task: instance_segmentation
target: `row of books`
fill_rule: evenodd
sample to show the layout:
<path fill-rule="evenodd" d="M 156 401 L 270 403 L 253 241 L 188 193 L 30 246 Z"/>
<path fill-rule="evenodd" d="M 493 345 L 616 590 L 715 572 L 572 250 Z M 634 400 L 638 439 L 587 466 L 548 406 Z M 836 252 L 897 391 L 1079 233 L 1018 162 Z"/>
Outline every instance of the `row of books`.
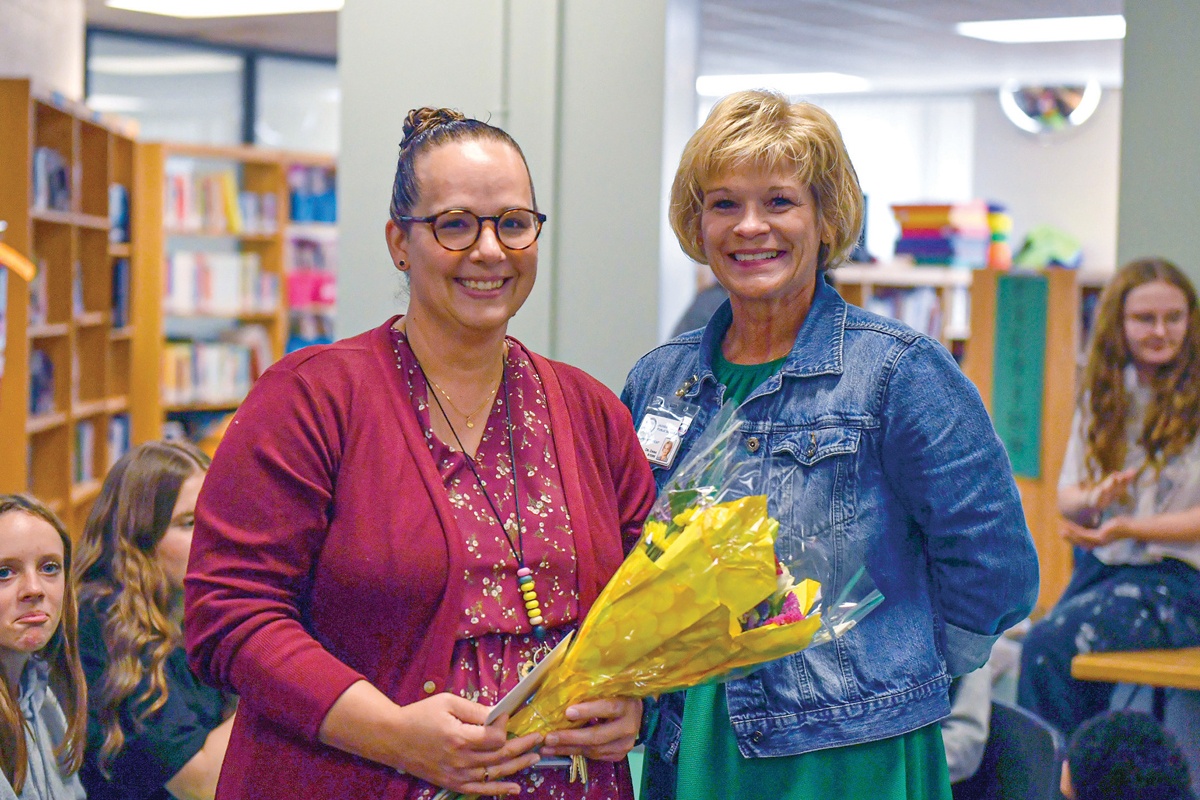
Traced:
<path fill-rule="evenodd" d="M 246 396 L 252 381 L 252 355 L 250 347 L 237 343 L 192 341 L 188 342 L 168 342 L 162 351 L 161 380 L 163 402 L 169 405 L 208 404 L 213 405 L 238 403 Z"/>
<path fill-rule="evenodd" d="M 71 206 L 71 191 L 70 168 L 63 156 L 57 150 L 47 147 L 38 147 L 34 149 L 33 164 L 33 204 L 36 209 L 47 210 L 69 211 Z"/>
<path fill-rule="evenodd" d="M 293 233 L 287 237 L 285 254 L 287 294 L 289 309 L 306 309 L 331 313 L 336 303 L 336 276 L 338 260 L 338 242 L 336 233 L 328 235 L 302 235 Z"/>
<path fill-rule="evenodd" d="M 112 265 L 111 294 L 112 327 L 121 328 L 130 324 L 131 297 L 132 280 L 130 261 L 126 258 L 117 258 Z M 33 280 L 28 283 L 28 325 L 33 326 L 46 325 L 50 320 L 47 269 L 46 259 L 38 259 Z M 77 316 L 86 312 L 83 297 L 83 280 L 81 267 L 77 261 L 73 269 L 72 292 L 72 312 Z"/>
<path fill-rule="evenodd" d="M 1011 264 L 1011 249 L 1007 242 L 1013 223 L 1003 206 L 981 200 L 960 203 L 893 205 L 892 211 L 902 231 L 895 248 L 896 256 L 908 256 L 918 264 L 981 268 L 985 267 L 1006 268 Z"/>
<path fill-rule="evenodd" d="M 118 413 L 108 418 L 106 426 L 103 417 L 81 420 L 76 423 L 74 433 L 73 480 L 78 485 L 98 478 L 95 471 L 98 428 L 103 425 L 106 429 L 105 433 L 107 445 L 105 464 L 106 472 L 131 448 L 131 426 L 128 414 Z"/>
<path fill-rule="evenodd" d="M 337 219 L 336 190 L 336 172 L 331 168 L 312 166 L 294 165 L 288 169 L 288 182 L 291 208 L 290 217 L 293 222 L 303 223 L 312 222 L 335 223 Z"/>
<path fill-rule="evenodd" d="M 240 190 L 233 169 L 198 174 L 189 169 L 169 167 L 165 181 L 164 224 L 168 231 L 179 233 L 237 234 L 274 234 L 278 229 L 278 201 L 275 193 Z"/>
<path fill-rule="evenodd" d="M 866 310 L 884 316 L 899 320 L 915 330 L 935 338 L 941 338 L 943 323 L 943 314 L 937 291 L 934 287 L 899 288 L 895 287 L 876 287 L 873 294 L 864 301 Z"/>
<path fill-rule="evenodd" d="M 271 313 L 278 309 L 280 298 L 279 275 L 261 269 L 261 260 L 257 252 L 219 253 L 200 251 L 174 251 L 166 257 L 164 307 L 166 314 L 187 315 L 199 314 L 236 316 L 240 314 Z"/>

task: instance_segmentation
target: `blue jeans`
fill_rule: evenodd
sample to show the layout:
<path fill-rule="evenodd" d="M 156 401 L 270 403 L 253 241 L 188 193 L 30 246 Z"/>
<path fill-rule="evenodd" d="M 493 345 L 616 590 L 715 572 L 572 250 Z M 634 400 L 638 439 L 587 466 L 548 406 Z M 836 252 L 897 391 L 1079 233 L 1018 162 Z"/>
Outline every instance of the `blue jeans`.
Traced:
<path fill-rule="evenodd" d="M 1116 684 L 1072 679 L 1070 675 L 1071 659 L 1078 653 L 1144 649 L 1172 649 L 1200 645 L 1200 572 L 1180 560 L 1165 558 L 1160 564 L 1107 566 L 1086 551 L 1076 550 L 1076 568 L 1064 595 L 1046 617 L 1031 628 L 1023 647 L 1018 688 L 1018 703 L 1040 715 L 1068 738 L 1081 723 L 1107 709 Z"/>

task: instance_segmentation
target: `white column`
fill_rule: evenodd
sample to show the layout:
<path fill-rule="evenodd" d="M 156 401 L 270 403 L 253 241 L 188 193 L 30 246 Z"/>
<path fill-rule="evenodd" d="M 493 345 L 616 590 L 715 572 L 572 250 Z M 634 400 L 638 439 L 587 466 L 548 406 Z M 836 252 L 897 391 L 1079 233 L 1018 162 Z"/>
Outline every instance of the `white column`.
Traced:
<path fill-rule="evenodd" d="M 1200 29 L 1200 4 L 1189 0 L 1149 0 L 1126 3 L 1127 34 L 1124 45 L 1124 75 L 1118 237 L 1118 259 L 1122 264 L 1141 256 L 1162 256 L 1174 261 L 1200 285 L 1200 132 L 1200 103 L 1196 102 L 1196 88 L 1200 83 L 1200 61 L 1196 57 L 1196 31 Z"/>
<path fill-rule="evenodd" d="M 417 0 L 349 0 L 339 19 L 339 66 L 343 97 L 339 182 L 342 242 L 339 284 L 339 336 L 364 331 L 401 307 L 400 282 L 384 248 L 383 231 L 403 118 L 409 109 L 423 105 L 449 106 L 506 128 L 521 145 L 530 164 L 540 207 L 551 218 L 540 242 L 539 277 L 534 293 L 509 329 L 533 349 L 582 367 L 616 389 L 630 367 L 659 338 L 659 283 L 665 131 L 680 129 L 678 122 L 669 127 L 664 105 L 669 25 L 697 25 L 697 0 L 448 0 L 434 4 Z M 694 85 L 678 88 L 692 98 Z"/>
<path fill-rule="evenodd" d="M 71 99 L 81 100 L 83 96 L 84 50 L 85 25 L 84 0 L 3 0 L 0 4 L 0 77 L 31 77 L 36 85 L 58 92 Z"/>

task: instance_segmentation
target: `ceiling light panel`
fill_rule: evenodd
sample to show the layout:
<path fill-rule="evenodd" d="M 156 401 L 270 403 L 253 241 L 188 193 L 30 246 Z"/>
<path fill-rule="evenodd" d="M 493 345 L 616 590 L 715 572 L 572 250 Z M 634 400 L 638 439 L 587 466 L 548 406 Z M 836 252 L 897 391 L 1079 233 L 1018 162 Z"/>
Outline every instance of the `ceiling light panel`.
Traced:
<path fill-rule="evenodd" d="M 197 53 L 172 55 L 94 55 L 87 60 L 90 71 L 100 74 L 130 76 L 152 76 L 230 73 L 240 71 L 244 60 L 238 56 L 217 54 Z"/>
<path fill-rule="evenodd" d="M 273 15 L 338 11 L 344 6 L 344 0 L 106 0 L 106 5 L 110 8 L 189 19 Z"/>
<path fill-rule="evenodd" d="M 860 77 L 832 72 L 723 75 L 709 75 L 696 78 L 696 91 L 702 96 L 723 96 L 732 92 L 749 89 L 762 89 L 776 91 L 789 95 L 830 94 L 868 91 L 869 82 Z"/>
<path fill-rule="evenodd" d="M 1123 39 L 1125 35 L 1125 21 L 1122 15 L 1043 18 L 966 22 L 956 24 L 955 29 L 958 34 L 968 37 L 1003 43 L 1033 43 L 1079 41 L 1091 41 Z"/>

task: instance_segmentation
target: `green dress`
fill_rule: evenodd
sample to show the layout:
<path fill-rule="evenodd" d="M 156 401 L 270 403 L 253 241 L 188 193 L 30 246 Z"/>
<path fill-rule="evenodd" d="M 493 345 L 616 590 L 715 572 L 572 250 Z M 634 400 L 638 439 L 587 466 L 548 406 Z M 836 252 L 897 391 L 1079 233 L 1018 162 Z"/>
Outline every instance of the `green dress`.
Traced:
<path fill-rule="evenodd" d="M 872 742 L 774 758 L 746 758 L 741 755 L 729 720 L 724 684 L 706 684 L 687 690 L 678 759 L 677 800 L 746 799 L 768 797 L 788 800 L 952 800 L 939 724 L 933 724 L 903 735 Z M 718 345 L 713 360 L 714 375 L 726 388 L 725 401 L 741 404 L 756 387 L 780 370 L 785 359 L 754 365 L 734 365 L 725 360 Z"/>

